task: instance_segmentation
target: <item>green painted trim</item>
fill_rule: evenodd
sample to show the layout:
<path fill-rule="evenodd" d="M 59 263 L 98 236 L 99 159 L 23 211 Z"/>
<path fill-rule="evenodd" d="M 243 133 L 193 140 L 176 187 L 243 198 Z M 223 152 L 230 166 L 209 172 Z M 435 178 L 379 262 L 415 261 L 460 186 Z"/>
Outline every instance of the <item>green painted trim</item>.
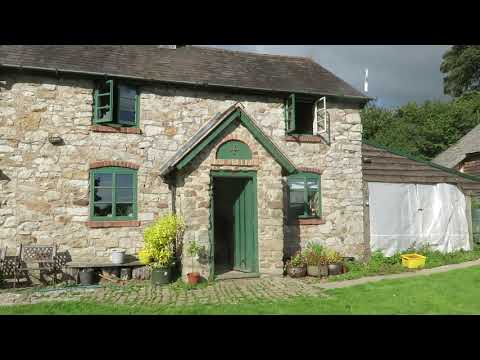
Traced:
<path fill-rule="evenodd" d="M 137 195 L 137 170 L 128 168 L 116 167 L 106 167 L 102 168 L 98 168 L 90 170 L 89 193 L 89 210 L 90 220 L 95 221 L 106 221 L 137 220 L 138 216 Z M 94 180 L 96 174 L 112 174 L 112 217 L 102 216 L 95 216 L 94 213 L 94 187 L 95 189 Z M 115 216 L 116 208 L 116 174 L 127 174 L 133 176 L 133 191 L 132 198 L 133 216 Z"/>
<path fill-rule="evenodd" d="M 413 161 L 415 161 L 446 172 L 456 176 L 459 176 L 473 181 L 480 182 L 480 177 L 475 176 L 462 173 L 451 168 L 445 167 L 432 162 L 427 160 L 425 160 L 409 154 L 401 150 L 395 149 L 390 148 L 380 144 L 373 142 L 369 140 L 362 140 L 363 143 L 379 149 L 384 150 L 393 154 L 407 158 Z"/>
<path fill-rule="evenodd" d="M 199 143 L 176 165 L 176 169 L 180 170 L 186 166 L 203 150 L 216 138 L 217 138 L 222 131 L 231 124 L 234 120 L 239 119 L 242 124 L 249 130 L 257 141 L 259 141 L 281 166 L 286 169 L 289 174 L 295 173 L 296 169 L 294 165 L 281 153 L 269 138 L 264 135 L 254 124 L 252 120 L 245 113 L 239 109 L 237 109 L 231 114 L 213 131 L 204 139 Z"/>
<path fill-rule="evenodd" d="M 190 163 L 193 159 L 213 141 L 219 134 L 237 118 L 239 114 L 238 109 L 236 111 L 229 115 L 217 128 L 198 144 L 177 164 L 176 169 L 180 170 Z"/>
<path fill-rule="evenodd" d="M 251 150 L 248 145 L 241 141 L 235 140 L 229 140 L 220 146 L 217 151 L 216 158 L 219 159 L 236 159 L 247 160 L 252 159 L 252 154 Z"/>
<path fill-rule="evenodd" d="M 101 94 L 97 87 L 94 91 L 94 115 L 92 120 L 94 124 L 118 124 L 124 127 L 138 128 L 140 120 L 140 103 L 139 88 L 137 85 L 133 85 L 127 82 L 122 82 L 118 83 L 111 79 L 106 81 L 110 89 L 108 93 Z M 120 102 L 119 98 L 120 94 L 118 90 L 119 85 L 130 87 L 135 89 L 136 93 L 135 102 L 135 124 L 120 122 L 118 118 L 119 114 L 118 107 Z M 103 120 L 99 120 L 99 110 L 104 108 L 108 108 L 110 112 L 110 116 Z M 109 105 L 103 106 L 104 107 L 99 106 L 100 102 L 99 97 L 109 95 Z"/>
<path fill-rule="evenodd" d="M 214 268 L 214 248 L 215 244 L 214 239 L 214 203 L 212 195 L 213 181 L 215 177 L 240 178 L 248 178 L 252 179 L 253 192 L 252 207 L 254 220 L 253 223 L 255 241 L 254 252 L 254 269 L 253 274 L 259 272 L 258 245 L 258 204 L 257 181 L 257 171 L 237 171 L 213 170 L 210 173 L 210 215 L 211 227 L 209 232 L 210 254 L 210 261 L 209 268 L 210 270 L 209 279 L 215 279 Z"/>
<path fill-rule="evenodd" d="M 277 149 L 273 142 L 267 137 L 257 128 L 249 117 L 245 113 L 241 112 L 241 116 L 240 118 L 245 127 L 250 131 L 257 141 L 259 141 L 276 161 L 285 169 L 286 169 L 289 174 L 293 174 L 297 171 L 295 167 L 285 156 L 281 151 Z"/>

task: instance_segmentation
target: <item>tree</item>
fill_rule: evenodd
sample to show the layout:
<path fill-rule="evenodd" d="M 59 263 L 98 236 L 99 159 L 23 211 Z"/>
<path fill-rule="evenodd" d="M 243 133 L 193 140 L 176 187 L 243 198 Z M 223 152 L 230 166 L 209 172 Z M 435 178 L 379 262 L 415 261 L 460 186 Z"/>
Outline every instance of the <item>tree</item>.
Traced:
<path fill-rule="evenodd" d="M 410 103 L 396 109 L 386 109 L 371 105 L 366 106 L 361 112 L 363 127 L 363 138 L 388 147 L 400 150 L 425 159 L 432 158 L 452 145 L 480 122 L 480 92 L 473 92 L 448 102 L 434 101 L 428 101 L 421 105 Z"/>
<path fill-rule="evenodd" d="M 444 78 L 444 93 L 451 96 L 458 97 L 468 92 L 480 90 L 480 45 L 454 45 L 444 54 L 442 63 L 440 69 L 442 73 L 447 74 Z"/>

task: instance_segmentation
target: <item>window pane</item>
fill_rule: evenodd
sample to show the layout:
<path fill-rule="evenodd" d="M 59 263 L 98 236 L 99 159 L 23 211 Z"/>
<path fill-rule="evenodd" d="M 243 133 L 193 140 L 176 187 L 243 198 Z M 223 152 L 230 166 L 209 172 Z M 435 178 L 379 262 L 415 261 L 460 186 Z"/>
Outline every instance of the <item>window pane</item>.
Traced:
<path fill-rule="evenodd" d="M 130 87 L 124 85 L 120 85 L 119 88 L 119 121 L 126 123 L 135 123 L 135 106 L 136 88 Z"/>
<path fill-rule="evenodd" d="M 127 189 L 118 188 L 116 194 L 116 203 L 129 203 L 133 202 L 133 189 L 131 189 L 125 188 Z"/>
<path fill-rule="evenodd" d="M 302 215 L 304 215 L 304 206 L 302 201 L 302 204 L 291 204 L 289 208 L 289 216 L 294 219 Z"/>
<path fill-rule="evenodd" d="M 112 189 L 110 188 L 95 188 L 94 193 L 94 201 L 96 202 L 111 203 L 112 201 Z"/>
<path fill-rule="evenodd" d="M 116 204 L 116 216 L 133 216 L 133 205 L 131 204 Z"/>
<path fill-rule="evenodd" d="M 112 205 L 110 204 L 95 204 L 94 207 L 94 216 L 99 216 L 112 217 Z"/>
<path fill-rule="evenodd" d="M 133 175 L 129 174 L 117 174 L 116 177 L 116 186 L 119 187 L 127 187 L 132 188 L 133 186 Z"/>
<path fill-rule="evenodd" d="M 293 204 L 299 204 L 299 203 L 303 204 L 304 202 L 304 192 L 303 190 L 301 191 L 290 191 L 290 203 Z"/>
<path fill-rule="evenodd" d="M 119 92 L 119 96 L 122 98 L 127 98 L 134 99 L 136 95 L 136 88 L 134 87 L 124 85 L 120 85 L 118 86 Z"/>
<path fill-rule="evenodd" d="M 112 174 L 96 174 L 95 177 L 94 181 L 95 183 L 95 187 L 111 187 L 112 185 Z"/>
<path fill-rule="evenodd" d="M 307 180 L 307 186 L 309 191 L 318 191 L 318 179 L 314 178 L 310 178 L 308 179 Z"/>

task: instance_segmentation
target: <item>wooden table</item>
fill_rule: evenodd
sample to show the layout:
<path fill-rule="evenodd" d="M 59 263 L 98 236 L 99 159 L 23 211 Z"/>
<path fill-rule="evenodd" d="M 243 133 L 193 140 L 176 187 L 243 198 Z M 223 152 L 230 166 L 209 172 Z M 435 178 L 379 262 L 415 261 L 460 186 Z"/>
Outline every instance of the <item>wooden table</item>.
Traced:
<path fill-rule="evenodd" d="M 109 268 L 121 268 L 145 266 L 139 261 L 135 261 L 127 262 L 120 264 L 116 264 L 109 261 L 101 262 L 75 262 L 71 261 L 64 266 L 68 269 L 73 270 L 73 274 L 71 274 L 74 278 L 76 283 L 78 283 L 78 273 L 80 269 L 89 268 L 100 268 L 104 269 Z"/>

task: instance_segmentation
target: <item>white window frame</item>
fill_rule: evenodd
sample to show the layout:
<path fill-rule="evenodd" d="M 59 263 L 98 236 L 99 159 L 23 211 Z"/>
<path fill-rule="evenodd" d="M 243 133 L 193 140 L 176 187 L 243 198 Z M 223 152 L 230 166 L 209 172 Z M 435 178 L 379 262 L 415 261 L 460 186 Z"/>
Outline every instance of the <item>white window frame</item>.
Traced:
<path fill-rule="evenodd" d="M 322 97 L 315 102 L 314 111 L 314 112 L 313 135 L 317 135 L 325 133 L 327 133 L 328 129 L 327 128 L 327 119 L 328 115 L 326 101 L 326 97 Z M 323 121 L 323 130 L 319 130 L 319 121 Z M 322 112 L 324 116 L 320 116 L 324 119 L 319 119 L 319 112 Z"/>

